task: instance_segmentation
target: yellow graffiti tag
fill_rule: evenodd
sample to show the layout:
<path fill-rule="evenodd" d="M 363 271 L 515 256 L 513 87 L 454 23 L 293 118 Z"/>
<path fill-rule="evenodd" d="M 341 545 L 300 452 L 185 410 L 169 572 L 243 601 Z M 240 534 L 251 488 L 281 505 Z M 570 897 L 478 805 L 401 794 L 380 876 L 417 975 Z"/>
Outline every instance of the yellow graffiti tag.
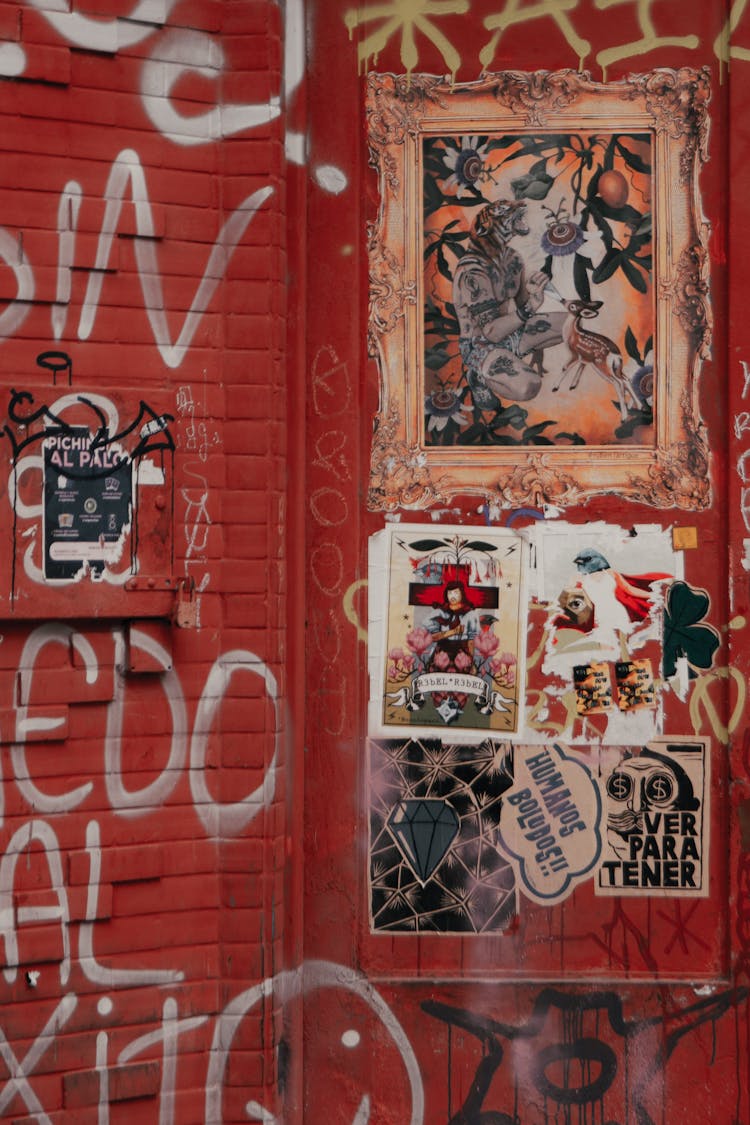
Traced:
<path fill-rule="evenodd" d="M 547 641 L 547 633 L 545 632 L 542 636 L 540 641 L 535 651 L 527 657 L 526 669 L 528 673 L 533 670 L 541 660 Z"/>
<path fill-rule="evenodd" d="M 635 2 L 639 26 L 643 37 L 639 40 L 617 47 L 609 48 L 598 53 L 595 59 L 602 68 L 605 82 L 607 68 L 613 63 L 623 59 L 645 54 L 660 47 L 683 47 L 689 49 L 698 48 L 700 41 L 697 35 L 690 35 L 679 37 L 664 37 L 657 34 L 651 18 L 651 6 L 656 0 L 594 0 L 595 6 L 602 11 L 618 5 Z"/>
<path fill-rule="evenodd" d="M 354 603 L 355 598 L 360 589 L 365 589 L 368 585 L 368 579 L 359 579 L 352 583 L 346 591 L 343 598 L 343 610 L 347 621 L 355 627 L 358 640 L 367 644 L 368 636 L 367 630 L 361 624 Z"/>
<path fill-rule="evenodd" d="M 522 7 L 521 0 L 506 0 L 505 7 L 501 13 L 487 17 L 484 21 L 485 27 L 490 31 L 494 30 L 495 34 L 481 52 L 479 58 L 483 68 L 488 69 L 492 62 L 501 36 L 508 27 L 548 17 L 553 20 L 571 48 L 577 55 L 580 69 L 591 50 L 591 43 L 578 35 L 567 14 L 578 6 L 578 0 L 538 0 Z"/>
<path fill-rule="evenodd" d="M 714 52 L 722 64 L 729 63 L 730 59 L 750 60 L 750 49 L 732 46 L 731 39 L 746 8 L 748 0 L 734 0 L 726 23 L 714 43 Z"/>
<path fill-rule="evenodd" d="M 361 25 L 379 20 L 384 20 L 382 26 L 369 34 L 358 46 L 358 60 L 366 69 L 369 58 L 376 66 L 378 56 L 393 35 L 401 31 L 401 61 L 408 75 L 418 65 L 419 54 L 415 39 L 415 32 L 420 32 L 439 50 L 453 80 L 461 62 L 461 57 L 443 33 L 434 26 L 433 17 L 451 14 L 465 14 L 469 9 L 471 0 L 391 0 L 390 3 L 372 4 L 360 9 L 348 9 L 343 18 L 350 35 Z"/>
<path fill-rule="evenodd" d="M 745 679 L 737 669 L 730 667 L 722 667 L 710 671 L 700 676 L 694 683 L 689 709 L 693 730 L 696 735 L 701 733 L 704 713 L 711 731 L 718 741 L 724 744 L 728 743 L 730 737 L 738 728 L 745 706 L 747 691 Z M 710 692 L 712 684 L 721 680 L 733 680 L 738 694 L 726 727 L 722 722 Z"/>

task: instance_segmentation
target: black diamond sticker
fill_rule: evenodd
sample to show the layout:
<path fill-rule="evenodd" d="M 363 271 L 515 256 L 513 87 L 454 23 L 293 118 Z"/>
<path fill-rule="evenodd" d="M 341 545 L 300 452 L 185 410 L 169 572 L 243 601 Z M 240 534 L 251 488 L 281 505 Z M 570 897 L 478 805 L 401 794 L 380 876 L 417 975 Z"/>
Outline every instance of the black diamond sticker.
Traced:
<path fill-rule="evenodd" d="M 388 819 L 388 827 L 410 866 L 421 883 L 425 883 L 442 862 L 459 829 L 459 819 L 454 809 L 447 801 L 438 799 L 414 799 L 401 801 L 395 806 Z"/>

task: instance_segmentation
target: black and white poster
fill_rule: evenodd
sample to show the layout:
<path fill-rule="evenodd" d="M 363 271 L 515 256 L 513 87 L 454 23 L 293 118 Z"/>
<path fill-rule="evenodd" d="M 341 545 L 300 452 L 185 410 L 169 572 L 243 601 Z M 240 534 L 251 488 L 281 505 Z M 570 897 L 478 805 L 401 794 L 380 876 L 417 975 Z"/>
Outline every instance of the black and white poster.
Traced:
<path fill-rule="evenodd" d="M 132 481 L 132 462 L 125 450 L 115 443 L 102 441 L 101 433 L 93 434 L 85 427 L 72 427 L 46 435 L 43 442 L 44 504 L 44 575 L 47 580 L 70 580 L 87 571 L 95 576 L 120 559 L 131 527 L 133 494 Z"/>
<path fill-rule="evenodd" d="M 602 862 L 599 868 L 597 891 L 604 895 L 630 895 L 703 897 L 708 895 L 709 763 L 707 741 L 700 738 L 678 736 L 653 740 L 636 752 L 623 755 L 609 768 L 601 770 L 606 796 L 606 828 Z"/>

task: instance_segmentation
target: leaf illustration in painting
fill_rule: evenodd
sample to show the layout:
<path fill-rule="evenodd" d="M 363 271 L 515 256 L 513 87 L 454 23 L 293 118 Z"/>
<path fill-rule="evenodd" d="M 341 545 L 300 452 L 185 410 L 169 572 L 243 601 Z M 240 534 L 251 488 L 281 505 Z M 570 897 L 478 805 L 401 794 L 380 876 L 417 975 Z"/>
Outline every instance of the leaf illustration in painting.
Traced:
<path fill-rule="evenodd" d="M 556 423 L 552 420 L 547 420 L 528 427 L 524 430 L 523 438 L 525 442 L 532 442 L 539 437 L 542 436 L 543 430 Z"/>
<path fill-rule="evenodd" d="M 639 410 L 629 406 L 629 411 L 627 419 L 616 427 L 614 431 L 615 436 L 619 439 L 624 439 L 630 437 L 639 426 L 651 426 L 653 423 L 653 413 L 651 407 L 645 404 Z M 611 400 L 613 406 L 616 410 L 620 404 L 615 400 Z"/>
<path fill-rule="evenodd" d="M 643 360 L 641 355 L 638 349 L 637 342 L 631 328 L 628 325 L 625 336 L 625 347 L 629 356 L 635 360 L 638 364 L 642 364 Z"/>
<path fill-rule="evenodd" d="M 514 404 L 497 413 L 491 424 L 491 429 L 496 429 L 502 426 L 510 426 L 519 431 L 525 427 L 528 414 L 526 410 Z"/>
<path fill-rule="evenodd" d="M 642 238 L 644 239 L 652 236 L 652 214 L 648 212 L 633 233 L 633 237 Z"/>
<path fill-rule="evenodd" d="M 604 218 L 628 225 L 633 230 L 637 230 L 641 225 L 645 216 L 633 207 L 627 204 L 616 207 L 606 203 L 599 198 L 590 201 L 590 206 L 596 206 L 600 213 Z"/>
<path fill-rule="evenodd" d="M 462 444 L 474 444 L 481 440 L 484 441 L 487 437 L 487 429 L 484 423 L 476 423 L 463 432 L 462 437 Z"/>
<path fill-rule="evenodd" d="M 719 634 L 712 626 L 701 623 L 711 603 L 705 591 L 693 588 L 683 581 L 675 581 L 669 588 L 666 595 L 664 614 L 663 673 L 666 679 L 675 675 L 677 658 L 686 657 L 690 666 L 690 678 L 697 677 L 696 669 L 707 669 L 711 667 L 714 655 L 720 644 Z"/>
<path fill-rule="evenodd" d="M 591 260 L 577 253 L 574 257 L 573 269 L 574 283 L 576 291 L 579 297 L 585 301 L 591 300 L 591 295 L 588 272 L 591 267 Z"/>
<path fill-rule="evenodd" d="M 613 275 L 622 263 L 623 257 L 623 252 L 615 249 L 608 252 L 604 258 L 593 272 L 592 279 L 595 284 L 599 284 L 603 282 Z"/>
<path fill-rule="evenodd" d="M 623 158 L 626 164 L 631 168 L 639 172 L 650 175 L 652 166 L 637 154 L 628 149 L 622 142 L 618 141 L 617 146 L 618 151 Z"/>
<path fill-rule="evenodd" d="M 466 543 L 464 545 L 467 550 L 476 550 L 484 552 L 493 552 L 497 550 L 496 546 L 482 541 L 474 540 Z"/>
<path fill-rule="evenodd" d="M 430 551 L 438 549 L 445 546 L 445 541 L 439 540 L 426 539 L 414 542 L 410 544 L 412 549 L 418 551 Z"/>
<path fill-rule="evenodd" d="M 627 257 L 623 257 L 621 264 L 622 269 L 632 286 L 639 291 L 643 293 L 647 292 L 648 288 L 647 284 L 643 277 L 633 263 Z"/>

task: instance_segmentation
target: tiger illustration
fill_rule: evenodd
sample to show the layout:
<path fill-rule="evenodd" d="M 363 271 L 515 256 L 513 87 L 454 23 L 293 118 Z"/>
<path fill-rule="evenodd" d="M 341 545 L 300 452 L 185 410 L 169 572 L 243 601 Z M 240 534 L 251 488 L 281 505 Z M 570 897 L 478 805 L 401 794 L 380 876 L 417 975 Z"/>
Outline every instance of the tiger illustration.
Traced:
<path fill-rule="evenodd" d="M 497 409 L 501 398 L 524 401 L 534 398 L 542 386 L 542 351 L 561 342 L 565 313 L 538 313 L 549 278 L 539 270 L 528 275 L 523 258 L 510 244 L 512 239 L 529 235 L 525 201 L 498 200 L 483 207 L 475 216 L 471 226 L 468 249 L 456 267 L 453 280 L 453 299 L 460 326 L 459 345 L 475 404 L 481 409 Z"/>

